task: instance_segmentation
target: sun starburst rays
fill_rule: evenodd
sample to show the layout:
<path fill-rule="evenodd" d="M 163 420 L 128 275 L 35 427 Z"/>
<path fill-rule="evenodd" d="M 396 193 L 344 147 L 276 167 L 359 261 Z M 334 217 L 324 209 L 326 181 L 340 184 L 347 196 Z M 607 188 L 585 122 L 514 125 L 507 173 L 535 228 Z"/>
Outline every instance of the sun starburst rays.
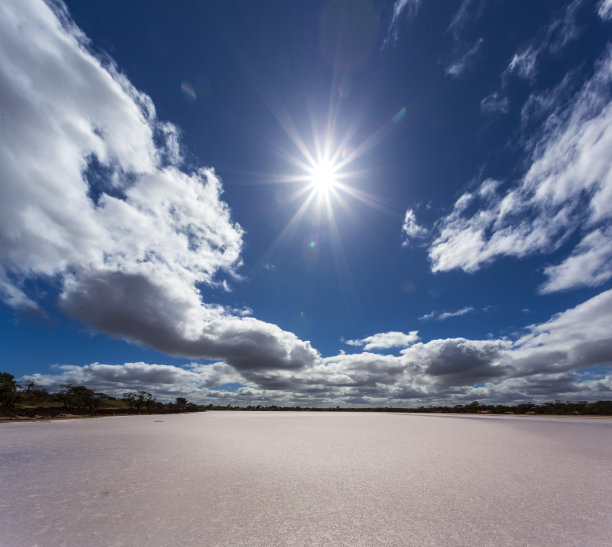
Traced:
<path fill-rule="evenodd" d="M 336 166 L 327 160 L 323 160 L 312 167 L 309 172 L 311 180 L 312 190 L 319 194 L 326 194 L 335 187 L 337 183 L 336 174 Z"/>
<path fill-rule="evenodd" d="M 367 136 L 362 135 L 362 123 L 359 114 L 348 120 L 341 118 L 338 98 L 333 94 L 323 116 L 321 105 L 306 97 L 305 111 L 300 115 L 297 110 L 289 111 L 275 92 L 266 97 L 266 103 L 282 128 L 286 139 L 269 143 L 286 167 L 267 176 L 266 182 L 275 184 L 274 196 L 279 206 L 279 215 L 286 216 L 275 237 L 259 262 L 260 266 L 275 262 L 275 256 L 301 242 L 300 257 L 310 269 L 322 258 L 321 253 L 329 253 L 339 278 L 345 305 L 356 313 L 359 307 L 356 295 L 352 290 L 351 271 L 347 262 L 344 247 L 352 231 L 351 222 L 357 223 L 361 221 L 364 206 L 390 216 L 397 216 L 396 206 L 374 191 L 376 178 L 381 176 L 380 168 L 363 168 L 364 156 L 370 153 L 388 134 L 389 128 L 382 127 Z M 256 268 L 252 275 L 256 275 L 260 268 Z"/>

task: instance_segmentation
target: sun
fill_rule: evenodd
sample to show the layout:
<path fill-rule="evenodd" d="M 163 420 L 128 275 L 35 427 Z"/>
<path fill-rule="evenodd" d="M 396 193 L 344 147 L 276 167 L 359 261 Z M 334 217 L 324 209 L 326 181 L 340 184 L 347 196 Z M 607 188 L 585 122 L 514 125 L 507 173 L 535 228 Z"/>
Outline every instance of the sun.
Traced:
<path fill-rule="evenodd" d="M 319 194 L 326 194 L 337 186 L 337 170 L 333 163 L 327 160 L 323 160 L 312 166 L 309 172 L 310 183 L 313 190 Z"/>

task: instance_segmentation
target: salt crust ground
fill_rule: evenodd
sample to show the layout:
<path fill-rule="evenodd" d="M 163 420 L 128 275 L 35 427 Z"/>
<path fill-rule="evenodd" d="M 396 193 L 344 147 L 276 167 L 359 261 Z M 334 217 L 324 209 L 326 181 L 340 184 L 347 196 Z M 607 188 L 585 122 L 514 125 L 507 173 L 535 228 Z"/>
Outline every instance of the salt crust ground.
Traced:
<path fill-rule="evenodd" d="M 209 545 L 612 545 L 612 419 L 591 420 L 580 418 L 460 416 L 365 413 L 211 412 L 187 415 L 143 416 L 0 424 L 0 543 L 4 546 Z"/>

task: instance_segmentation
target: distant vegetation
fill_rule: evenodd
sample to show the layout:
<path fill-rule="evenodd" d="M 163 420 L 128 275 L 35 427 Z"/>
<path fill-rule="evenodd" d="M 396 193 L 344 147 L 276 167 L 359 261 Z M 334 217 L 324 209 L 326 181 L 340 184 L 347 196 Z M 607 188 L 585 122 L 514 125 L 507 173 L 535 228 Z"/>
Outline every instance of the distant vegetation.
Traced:
<path fill-rule="evenodd" d="M 112 415 L 121 414 L 197 412 L 207 410 L 263 411 L 293 411 L 388 412 L 433 413 L 490 414 L 565 415 L 612 416 L 612 401 L 589 402 L 585 401 L 569 402 L 558 401 L 542 403 L 526 403 L 515 405 L 491 405 L 481 404 L 477 401 L 465 405 L 420 407 L 414 408 L 394 407 L 357 408 L 337 407 L 302 407 L 298 406 L 254 405 L 244 407 L 228 405 L 224 406 L 200 405 L 189 402 L 183 397 L 177 397 L 174 402 L 166 403 L 156 401 L 152 395 L 145 391 L 132 391 L 124 393 L 120 399 L 85 387 L 62 384 L 57 392 L 50 393 L 32 380 L 23 385 L 18 384 L 13 375 L 0 371 L 0 417 L 5 416 L 55 416 L 66 414 Z"/>
<path fill-rule="evenodd" d="M 70 384 L 62 384 L 57 392 L 51 393 L 31 379 L 24 386 L 18 384 L 13 375 L 5 372 L 0 372 L 0 417 L 32 417 L 37 416 L 52 417 L 66 414 L 110 415 L 144 413 L 171 413 L 204 411 L 207 407 L 188 402 L 186 398 L 178 397 L 173 403 L 163 403 L 155 400 L 152 394 L 145 391 L 127 392 L 120 398 L 92 390 L 84 386 L 74 386 Z"/>
<path fill-rule="evenodd" d="M 379 412 L 426 413 L 494 414 L 561 415 L 591 415 L 612 416 L 612 401 L 588 402 L 584 401 L 572 402 L 563 402 L 558 400 L 554 402 L 539 403 L 527 403 L 515 405 L 485 405 L 475 401 L 467 405 L 414 407 L 375 407 L 367 408 L 345 407 L 322 407 L 278 406 L 274 405 L 268 406 L 260 406 L 235 407 L 230 405 L 224 406 L 216 406 L 210 405 L 204 408 L 211 410 L 262 411 L 296 411 Z"/>

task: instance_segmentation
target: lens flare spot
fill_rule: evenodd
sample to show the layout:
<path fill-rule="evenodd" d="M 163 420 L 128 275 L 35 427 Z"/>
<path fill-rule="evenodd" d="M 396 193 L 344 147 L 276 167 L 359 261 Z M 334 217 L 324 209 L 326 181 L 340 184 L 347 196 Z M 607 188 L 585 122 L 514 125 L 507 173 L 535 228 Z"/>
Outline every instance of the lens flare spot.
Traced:
<path fill-rule="evenodd" d="M 304 264 L 310 267 L 314 267 L 319 262 L 321 251 L 319 243 L 319 235 L 316 233 L 312 233 L 304 238 L 301 250 L 301 258 Z"/>
<path fill-rule="evenodd" d="M 340 98 L 345 99 L 349 97 L 351 90 L 351 79 L 345 76 L 343 77 L 338 86 L 338 94 Z"/>
<path fill-rule="evenodd" d="M 342 152 L 342 159 L 346 159 L 351 156 L 354 152 L 355 150 L 352 144 L 349 142 L 343 147 Z"/>
<path fill-rule="evenodd" d="M 318 248 L 319 244 L 319 235 L 316 233 L 312 233 L 305 239 L 306 245 L 308 250 L 314 250 Z"/>
<path fill-rule="evenodd" d="M 393 124 L 397 124 L 401 123 L 404 119 L 406 115 L 406 108 L 405 106 L 395 114 L 393 118 Z"/>
<path fill-rule="evenodd" d="M 196 91 L 192 85 L 184 79 L 181 83 L 181 91 L 183 95 L 188 101 L 192 102 L 196 101 L 197 97 Z"/>

